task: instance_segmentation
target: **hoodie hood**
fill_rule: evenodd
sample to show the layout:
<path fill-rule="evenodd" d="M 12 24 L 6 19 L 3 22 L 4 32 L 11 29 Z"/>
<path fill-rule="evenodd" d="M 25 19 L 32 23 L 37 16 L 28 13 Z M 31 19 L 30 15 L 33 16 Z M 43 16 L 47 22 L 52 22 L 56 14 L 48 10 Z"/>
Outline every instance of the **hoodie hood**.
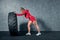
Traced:
<path fill-rule="evenodd" d="M 30 11 L 26 9 L 27 13 L 28 12 Z"/>

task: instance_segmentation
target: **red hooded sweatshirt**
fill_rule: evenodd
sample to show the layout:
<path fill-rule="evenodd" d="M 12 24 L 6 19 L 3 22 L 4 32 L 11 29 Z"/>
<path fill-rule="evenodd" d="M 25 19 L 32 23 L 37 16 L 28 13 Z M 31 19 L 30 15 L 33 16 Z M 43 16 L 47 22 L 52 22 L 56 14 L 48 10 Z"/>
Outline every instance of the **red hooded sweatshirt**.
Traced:
<path fill-rule="evenodd" d="M 36 20 L 35 17 L 30 14 L 29 10 L 24 10 L 22 13 L 18 14 L 15 15 L 19 16 L 23 16 L 24 14 L 25 18 L 27 18 L 32 21 Z"/>

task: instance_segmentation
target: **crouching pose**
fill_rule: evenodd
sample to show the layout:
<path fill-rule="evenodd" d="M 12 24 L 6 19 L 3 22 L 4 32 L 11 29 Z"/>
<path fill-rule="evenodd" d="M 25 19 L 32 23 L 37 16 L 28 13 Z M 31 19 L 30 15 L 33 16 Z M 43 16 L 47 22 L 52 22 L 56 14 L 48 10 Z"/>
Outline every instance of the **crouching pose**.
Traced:
<path fill-rule="evenodd" d="M 25 34 L 27 35 L 31 35 L 30 30 L 30 25 L 33 24 L 34 24 L 34 25 L 36 28 L 38 32 L 36 35 L 38 36 L 41 35 L 40 30 L 35 17 L 30 14 L 29 10 L 25 9 L 22 7 L 20 8 L 21 12 L 22 13 L 18 14 L 16 12 L 16 16 L 23 16 L 24 15 L 26 19 L 29 19 L 27 27 L 28 27 L 28 33 Z"/>

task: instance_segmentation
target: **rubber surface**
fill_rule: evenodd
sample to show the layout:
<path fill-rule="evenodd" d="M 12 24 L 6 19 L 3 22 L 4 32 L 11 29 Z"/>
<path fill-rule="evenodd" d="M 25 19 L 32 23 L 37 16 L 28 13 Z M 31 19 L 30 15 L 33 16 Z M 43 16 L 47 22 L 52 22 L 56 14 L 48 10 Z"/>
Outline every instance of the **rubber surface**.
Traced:
<path fill-rule="evenodd" d="M 17 35 L 18 30 L 17 25 L 17 17 L 15 13 L 14 12 L 10 12 L 8 15 L 8 24 L 10 35 L 15 36 L 13 35 Z"/>

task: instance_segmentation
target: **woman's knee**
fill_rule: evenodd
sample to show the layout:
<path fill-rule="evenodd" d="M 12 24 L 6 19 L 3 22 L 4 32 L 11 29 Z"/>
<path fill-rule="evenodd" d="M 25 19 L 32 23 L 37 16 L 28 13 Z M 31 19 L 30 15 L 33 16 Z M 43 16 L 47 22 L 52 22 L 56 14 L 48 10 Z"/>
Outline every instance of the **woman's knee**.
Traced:
<path fill-rule="evenodd" d="M 27 26 L 30 27 L 29 23 Z"/>
<path fill-rule="evenodd" d="M 35 25 L 37 25 L 37 22 L 35 21 L 32 23 Z"/>
<path fill-rule="evenodd" d="M 32 22 L 30 20 L 28 23 L 28 26 L 29 28 Z"/>

